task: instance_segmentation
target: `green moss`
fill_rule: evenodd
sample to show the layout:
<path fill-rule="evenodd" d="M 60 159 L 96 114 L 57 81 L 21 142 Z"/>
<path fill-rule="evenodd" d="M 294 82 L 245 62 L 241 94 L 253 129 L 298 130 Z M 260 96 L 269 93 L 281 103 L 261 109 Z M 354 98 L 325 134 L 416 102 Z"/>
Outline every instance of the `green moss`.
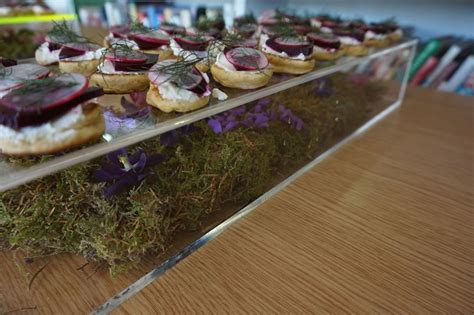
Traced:
<path fill-rule="evenodd" d="M 298 97 L 302 95 L 314 95 L 314 86 L 310 83 L 271 96 L 274 105 L 281 103 L 303 119 L 305 126 L 303 130 L 297 131 L 283 122 L 273 122 L 269 128 L 255 130 L 240 128 L 218 135 L 214 134 L 204 121 L 195 124 L 201 130 L 182 137 L 178 145 L 173 148 L 162 148 L 158 138 L 146 141 L 128 150 L 142 149 L 148 152 L 161 152 L 168 157 L 166 161 L 154 167 L 153 172 L 143 183 L 129 192 L 110 199 L 105 199 L 102 194 L 103 184 L 90 181 L 90 173 L 99 167 L 104 158 L 83 165 L 77 166 L 0 194 L 0 246 L 7 248 L 15 247 L 23 249 L 31 256 L 68 252 L 80 254 L 91 260 L 104 261 L 110 266 L 111 273 L 115 275 L 135 266 L 143 256 L 163 252 L 179 231 L 197 229 L 203 217 L 227 204 L 244 205 L 259 196 L 295 170 L 316 157 L 319 152 L 359 126 L 369 116 L 372 105 L 379 102 L 380 87 L 372 84 L 363 88 L 354 86 L 342 77 L 336 75 L 334 79 L 336 94 L 325 98 L 315 97 Z M 10 160 L 16 163 L 33 163 L 27 160 Z"/>

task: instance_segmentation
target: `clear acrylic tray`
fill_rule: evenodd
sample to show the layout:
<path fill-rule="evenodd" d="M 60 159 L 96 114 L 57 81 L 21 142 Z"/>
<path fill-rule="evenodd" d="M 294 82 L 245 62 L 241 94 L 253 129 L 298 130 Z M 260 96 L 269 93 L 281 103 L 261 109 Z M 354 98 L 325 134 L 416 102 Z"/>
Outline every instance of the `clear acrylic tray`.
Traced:
<path fill-rule="evenodd" d="M 317 63 L 315 71 L 299 76 L 283 74 L 274 74 L 270 82 L 266 87 L 255 90 L 241 90 L 225 88 L 218 85 L 216 87 L 228 94 L 228 100 L 222 101 L 213 98 L 209 105 L 199 110 L 184 114 L 173 114 L 163 115 L 156 110 L 145 120 L 130 118 L 128 124 L 123 124 L 104 134 L 101 142 L 56 156 L 40 159 L 36 162 L 26 164 L 12 163 L 6 158 L 0 156 L 0 192 L 19 186 L 28 182 L 90 160 L 127 146 L 138 143 L 161 134 L 253 101 L 317 79 L 339 71 L 343 71 L 392 53 L 415 45 L 416 41 L 407 41 L 382 49 L 373 51 L 367 56 L 361 58 L 351 57 L 344 57 L 333 63 Z M 113 118 L 114 112 L 113 108 L 119 106 L 121 97 L 107 95 L 99 98 L 98 102 L 104 106 L 106 115 Z"/>

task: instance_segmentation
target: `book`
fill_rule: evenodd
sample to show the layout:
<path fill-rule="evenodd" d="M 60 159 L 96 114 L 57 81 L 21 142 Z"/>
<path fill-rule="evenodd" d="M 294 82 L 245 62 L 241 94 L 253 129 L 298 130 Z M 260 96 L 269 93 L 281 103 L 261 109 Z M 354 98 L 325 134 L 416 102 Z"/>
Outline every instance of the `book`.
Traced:
<path fill-rule="evenodd" d="M 423 83 L 423 86 L 427 87 L 441 74 L 445 67 L 449 65 L 457 56 L 461 51 L 461 46 L 457 45 L 458 44 L 454 44 L 449 47 L 449 48 L 444 54 L 440 60 L 439 60 L 438 64 L 433 70 L 426 78 Z"/>
<path fill-rule="evenodd" d="M 455 91 L 466 79 L 470 74 L 470 73 L 474 71 L 474 55 L 471 55 L 464 60 L 464 61 L 450 78 L 439 86 L 439 90 L 451 92 Z"/>
<path fill-rule="evenodd" d="M 428 41 L 426 45 L 424 45 L 422 49 L 420 51 L 415 57 L 411 66 L 409 74 L 409 80 L 411 80 L 419 70 L 429 58 L 437 53 L 441 46 L 441 41 L 437 39 L 433 39 L 429 41 Z"/>
<path fill-rule="evenodd" d="M 435 79 L 434 81 L 430 83 L 429 87 L 434 88 L 438 88 L 454 71 L 458 66 L 458 62 L 454 61 L 453 61 L 449 63 Z"/>
<path fill-rule="evenodd" d="M 437 65 L 439 61 L 440 60 L 436 57 L 433 56 L 428 58 L 428 59 L 415 75 L 413 77 L 409 84 L 412 86 L 416 86 L 420 84 L 425 78 Z"/>

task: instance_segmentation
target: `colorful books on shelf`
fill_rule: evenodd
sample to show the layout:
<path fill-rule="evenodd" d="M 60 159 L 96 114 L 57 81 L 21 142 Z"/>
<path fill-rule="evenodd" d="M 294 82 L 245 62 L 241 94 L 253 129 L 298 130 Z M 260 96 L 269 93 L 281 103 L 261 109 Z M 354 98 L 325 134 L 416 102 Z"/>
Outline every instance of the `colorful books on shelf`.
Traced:
<path fill-rule="evenodd" d="M 474 68 L 471 64 L 474 53 L 474 42 L 457 39 L 449 36 L 447 37 L 432 39 L 426 43 L 415 58 L 412 69 L 410 73 L 410 85 L 428 87 L 450 92 L 464 91 L 461 87 L 466 78 L 473 72 Z"/>

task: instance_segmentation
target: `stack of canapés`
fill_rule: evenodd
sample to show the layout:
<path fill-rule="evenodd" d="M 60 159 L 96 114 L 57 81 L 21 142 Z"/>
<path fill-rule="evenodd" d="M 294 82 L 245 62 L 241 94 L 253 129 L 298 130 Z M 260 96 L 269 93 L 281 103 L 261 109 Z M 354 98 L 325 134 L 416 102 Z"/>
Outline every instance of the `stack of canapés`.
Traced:
<path fill-rule="evenodd" d="M 402 31 L 394 22 L 368 23 L 358 20 L 344 20 L 326 15 L 305 18 L 276 11 L 267 11 L 257 19 L 252 14 L 237 18 L 228 30 L 221 19 L 201 21 L 191 28 L 165 23 L 158 29 L 151 29 L 139 23 L 113 26 L 103 42 L 104 47 L 72 31 L 65 22 L 55 24 L 46 37 L 46 41 L 37 49 L 35 56 L 38 64 L 18 64 L 14 61 L 0 58 L 0 153 L 19 156 L 55 153 L 96 140 L 104 133 L 104 119 L 96 98 L 104 94 L 124 94 L 147 91 L 146 102 L 164 112 L 187 112 L 206 106 L 212 96 L 224 99 L 226 95 L 216 88 L 220 85 L 228 88 L 243 89 L 256 89 L 267 85 L 274 73 L 303 74 L 313 70 L 318 61 L 332 61 L 344 56 L 365 56 L 370 47 L 383 47 L 401 39 Z M 53 65 L 58 65 L 59 73 L 50 70 Z"/>

